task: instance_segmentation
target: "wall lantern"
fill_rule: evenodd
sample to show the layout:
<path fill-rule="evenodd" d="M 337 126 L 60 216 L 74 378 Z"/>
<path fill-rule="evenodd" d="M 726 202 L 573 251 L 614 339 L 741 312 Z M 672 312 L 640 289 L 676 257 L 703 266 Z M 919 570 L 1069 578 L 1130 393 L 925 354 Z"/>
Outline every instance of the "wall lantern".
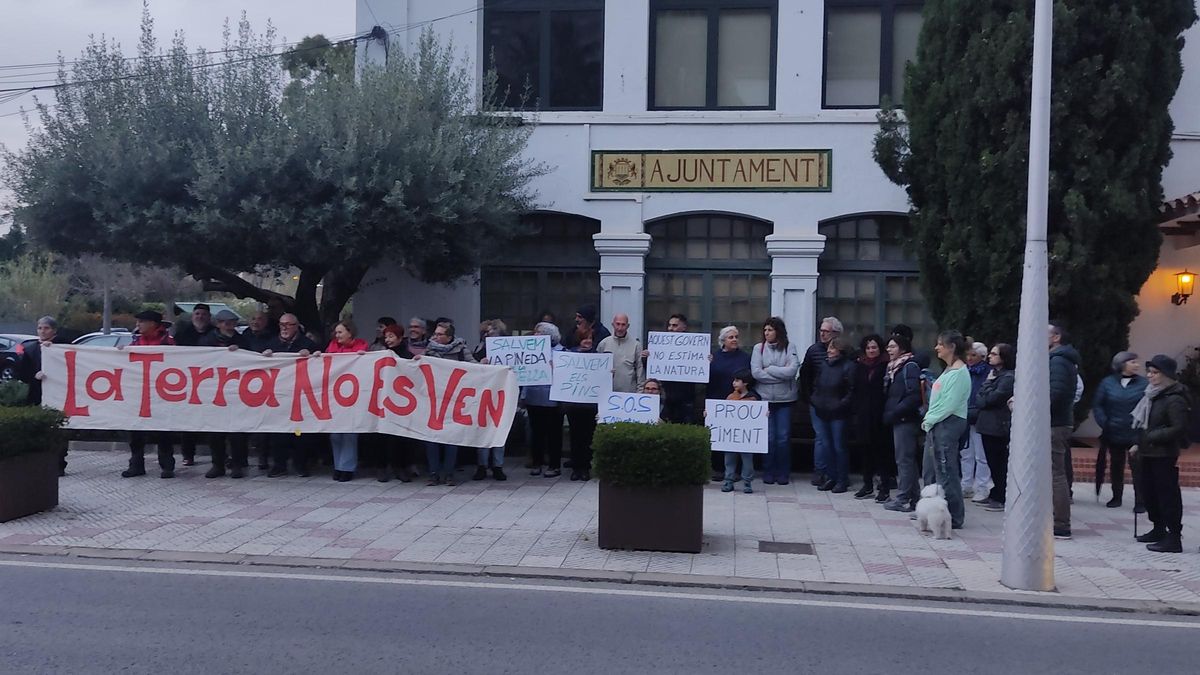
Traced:
<path fill-rule="evenodd" d="M 1195 279 L 1195 275 L 1185 269 L 1183 272 L 1175 274 L 1177 285 L 1177 292 L 1172 296 L 1171 300 L 1173 304 L 1178 305 L 1186 304 L 1187 300 L 1193 293 Z"/>

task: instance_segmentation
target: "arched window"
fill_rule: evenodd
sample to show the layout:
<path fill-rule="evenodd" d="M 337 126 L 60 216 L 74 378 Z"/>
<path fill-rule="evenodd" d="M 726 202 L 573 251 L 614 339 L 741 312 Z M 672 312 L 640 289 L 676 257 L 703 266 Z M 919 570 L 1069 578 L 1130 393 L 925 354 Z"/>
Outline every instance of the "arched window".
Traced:
<path fill-rule="evenodd" d="M 532 330 L 539 312 L 546 310 L 554 314 L 561 330 L 574 329 L 573 319 L 577 308 L 584 303 L 599 306 L 599 255 L 594 247 L 593 235 L 600 231 L 600 221 L 568 214 L 547 213 L 527 215 L 523 220 L 533 231 L 498 249 L 490 263 L 481 269 L 480 291 L 482 318 L 502 318 L 511 330 L 527 332 Z"/>
<path fill-rule="evenodd" d="M 844 323 L 846 336 L 856 340 L 871 333 L 887 334 L 896 324 L 905 323 L 913 329 L 916 346 L 931 346 L 938 330 L 929 315 L 920 287 L 918 266 L 904 250 L 903 232 L 907 217 L 899 215 L 864 215 L 827 221 L 820 224 L 819 232 L 826 237 L 825 249 L 819 261 L 817 304 L 818 318 L 835 315 Z"/>
<path fill-rule="evenodd" d="M 646 232 L 652 236 L 652 244 L 646 260 L 645 315 L 647 330 L 663 330 L 671 313 L 683 313 L 689 317 L 689 330 L 714 334 L 726 325 L 739 326 L 745 343 L 753 345 L 762 321 L 770 314 L 770 261 L 764 240 L 773 230 L 771 223 L 739 216 L 720 214 L 694 214 L 655 221 L 646 225 Z"/>

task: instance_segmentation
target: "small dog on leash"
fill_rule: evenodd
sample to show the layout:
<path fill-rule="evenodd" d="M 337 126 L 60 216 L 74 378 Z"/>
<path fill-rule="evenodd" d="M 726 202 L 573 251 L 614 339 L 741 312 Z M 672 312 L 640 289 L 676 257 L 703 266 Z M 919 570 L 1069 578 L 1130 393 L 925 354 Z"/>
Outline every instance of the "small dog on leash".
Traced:
<path fill-rule="evenodd" d="M 923 532 L 929 531 L 938 539 L 951 539 L 952 526 L 951 518 L 942 488 L 937 484 L 932 484 L 924 487 L 921 491 L 921 497 L 916 506 L 915 511 L 919 530 Z"/>

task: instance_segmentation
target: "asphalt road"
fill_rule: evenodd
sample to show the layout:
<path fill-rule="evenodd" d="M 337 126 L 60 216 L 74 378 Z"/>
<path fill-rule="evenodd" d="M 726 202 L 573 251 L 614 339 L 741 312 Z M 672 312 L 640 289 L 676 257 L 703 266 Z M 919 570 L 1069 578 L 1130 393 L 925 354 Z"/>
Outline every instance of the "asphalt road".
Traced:
<path fill-rule="evenodd" d="M 0 673 L 510 673 L 908 673 L 1195 673 L 1200 639 L 1200 620 L 1189 618 L 1033 610 L 1028 608 L 861 600 L 824 596 L 687 590 L 580 583 L 534 582 L 226 566 L 188 566 L 12 556 L 0 558 Z"/>

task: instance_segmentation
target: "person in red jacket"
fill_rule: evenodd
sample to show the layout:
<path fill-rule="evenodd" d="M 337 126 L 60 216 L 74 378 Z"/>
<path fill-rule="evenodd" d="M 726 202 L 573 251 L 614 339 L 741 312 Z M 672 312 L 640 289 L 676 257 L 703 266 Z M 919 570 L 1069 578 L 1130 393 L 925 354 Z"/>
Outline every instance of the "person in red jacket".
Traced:
<path fill-rule="evenodd" d="M 341 482 L 352 481 L 357 468 L 358 446 L 358 433 L 332 433 L 330 439 L 334 462 L 334 480 Z M 356 331 L 353 322 L 345 320 L 336 324 L 333 337 L 325 351 L 329 353 L 350 353 L 365 354 L 370 347 L 365 340 L 356 337 Z"/>
<path fill-rule="evenodd" d="M 161 479 L 174 478 L 175 461 L 173 440 L 168 432 L 130 431 L 130 445 L 131 455 L 127 469 L 121 473 L 122 477 L 127 478 L 145 475 L 144 450 L 148 440 L 156 444 Z M 162 313 L 148 310 L 135 315 L 137 326 L 137 334 L 130 346 L 154 346 L 175 345 L 173 340 L 162 323 Z"/>

